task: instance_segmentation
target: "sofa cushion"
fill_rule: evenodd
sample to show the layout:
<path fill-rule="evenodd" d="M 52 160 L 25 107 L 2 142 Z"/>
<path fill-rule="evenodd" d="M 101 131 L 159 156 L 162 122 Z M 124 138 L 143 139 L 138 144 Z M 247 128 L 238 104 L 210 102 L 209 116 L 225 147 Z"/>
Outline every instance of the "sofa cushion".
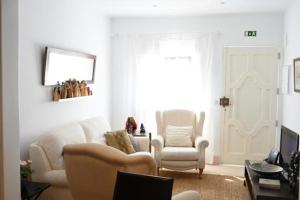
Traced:
<path fill-rule="evenodd" d="M 95 143 L 106 144 L 104 135 L 107 131 L 111 131 L 110 125 L 109 124 L 104 118 L 100 117 L 96 117 L 94 118 L 88 119 L 84 121 L 80 122 L 81 126 L 83 127 L 86 137 L 87 142 L 91 143 Z"/>
<path fill-rule="evenodd" d="M 118 130 L 120 131 L 108 132 L 105 135 L 106 142 L 107 144 L 108 145 L 115 148 L 120 150 L 124 152 L 125 153 L 130 154 L 135 152 L 135 151 L 132 145 L 127 132 L 126 130 Z"/>
<path fill-rule="evenodd" d="M 168 125 L 179 126 L 193 126 L 193 130 L 197 130 L 196 129 L 197 118 L 195 113 L 191 111 L 185 110 L 167 110 L 162 113 L 162 119 L 161 123 L 162 123 L 160 128 L 162 132 L 163 137 L 165 137 L 166 129 Z M 194 134 L 196 133 L 193 133 L 193 137 L 194 139 Z"/>
<path fill-rule="evenodd" d="M 192 137 L 193 131 L 193 127 L 191 126 L 174 126 L 168 125 L 166 129 L 166 141 L 165 145 L 169 147 L 191 147 L 193 146 Z"/>
<path fill-rule="evenodd" d="M 163 147 L 161 154 L 161 158 L 162 160 L 177 161 L 193 161 L 198 160 L 199 153 L 196 148 L 190 147 L 165 147 L 164 149 Z"/>
<path fill-rule="evenodd" d="M 83 130 L 81 126 L 78 124 L 71 124 L 73 125 L 66 126 L 49 132 L 41 136 L 36 143 L 38 145 L 43 149 L 49 162 L 51 167 L 53 170 L 57 170 L 64 169 L 63 154 L 63 147 L 67 144 L 74 144 L 85 143 L 86 141 L 85 135 Z"/>

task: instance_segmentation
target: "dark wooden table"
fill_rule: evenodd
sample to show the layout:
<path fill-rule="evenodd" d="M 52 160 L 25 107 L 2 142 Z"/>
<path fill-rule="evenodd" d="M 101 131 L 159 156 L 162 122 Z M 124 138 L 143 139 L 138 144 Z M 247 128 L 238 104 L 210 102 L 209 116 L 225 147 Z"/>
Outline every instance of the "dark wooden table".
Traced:
<path fill-rule="evenodd" d="M 29 181 L 24 184 L 23 182 L 21 185 L 21 192 L 22 200 L 37 200 L 40 195 L 41 195 L 43 191 L 50 187 L 50 184 L 46 183 L 36 182 L 34 182 Z"/>
<path fill-rule="evenodd" d="M 299 200 L 296 196 L 291 190 L 288 183 L 281 181 L 281 183 L 280 190 L 272 189 L 268 189 L 259 187 L 259 178 L 261 178 L 261 176 L 249 168 L 250 163 L 248 159 L 245 162 L 245 181 L 244 183 L 247 187 L 250 194 L 251 199 L 254 200 Z M 279 179 L 279 176 L 276 178 Z"/>

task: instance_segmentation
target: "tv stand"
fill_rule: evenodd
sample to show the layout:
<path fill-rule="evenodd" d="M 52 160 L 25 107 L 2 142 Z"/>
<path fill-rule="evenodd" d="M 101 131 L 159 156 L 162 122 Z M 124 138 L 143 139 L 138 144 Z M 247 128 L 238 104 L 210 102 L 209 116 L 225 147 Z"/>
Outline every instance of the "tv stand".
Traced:
<path fill-rule="evenodd" d="M 281 181 L 281 184 L 280 189 L 281 190 L 260 188 L 259 185 L 259 181 L 260 175 L 253 171 L 249 168 L 250 163 L 248 159 L 245 162 L 245 178 L 244 185 L 247 186 L 250 196 L 252 200 L 299 200 L 296 196 L 291 190 L 288 183 L 286 182 Z"/>

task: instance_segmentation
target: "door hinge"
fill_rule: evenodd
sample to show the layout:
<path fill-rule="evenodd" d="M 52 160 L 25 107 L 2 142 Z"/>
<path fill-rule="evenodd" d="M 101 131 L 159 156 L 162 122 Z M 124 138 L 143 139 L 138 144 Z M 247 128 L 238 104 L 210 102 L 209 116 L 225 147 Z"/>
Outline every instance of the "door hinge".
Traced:
<path fill-rule="evenodd" d="M 277 119 L 275 122 L 275 127 L 278 127 L 279 125 L 279 121 Z"/>
<path fill-rule="evenodd" d="M 279 61 L 281 58 L 281 53 L 279 53 L 277 55 Z"/>
<path fill-rule="evenodd" d="M 276 90 L 276 94 L 279 95 L 280 93 L 280 88 L 277 88 Z"/>

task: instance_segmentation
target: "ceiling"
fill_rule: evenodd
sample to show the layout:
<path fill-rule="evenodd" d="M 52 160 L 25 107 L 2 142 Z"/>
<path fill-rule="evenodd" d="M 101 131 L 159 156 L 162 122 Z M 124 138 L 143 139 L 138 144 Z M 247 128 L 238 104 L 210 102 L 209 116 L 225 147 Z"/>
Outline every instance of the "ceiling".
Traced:
<path fill-rule="evenodd" d="M 103 11 L 107 14 L 111 16 L 173 16 L 193 16 L 197 15 L 218 14 L 225 14 L 232 13 L 230 14 L 249 13 L 275 13 L 284 12 L 288 5 L 290 0 L 97 0 L 98 3 L 101 2 L 101 7 Z"/>

